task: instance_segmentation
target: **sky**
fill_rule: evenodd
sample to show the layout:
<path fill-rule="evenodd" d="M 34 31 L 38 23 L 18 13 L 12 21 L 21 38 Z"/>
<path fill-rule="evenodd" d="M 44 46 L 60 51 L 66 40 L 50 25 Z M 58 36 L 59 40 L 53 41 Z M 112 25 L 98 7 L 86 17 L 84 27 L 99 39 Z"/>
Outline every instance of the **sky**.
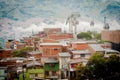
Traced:
<path fill-rule="evenodd" d="M 13 38 L 19 39 L 23 37 L 30 36 L 32 33 L 33 30 L 35 34 L 36 33 L 43 30 L 43 28 L 49 27 L 47 28 L 58 27 L 64 29 L 67 31 L 69 26 L 65 24 L 67 19 L 72 13 L 76 12 L 80 14 L 81 15 L 78 19 L 79 23 L 79 25 L 77 25 L 77 32 L 90 31 L 96 31 L 101 32 L 99 31 L 103 30 L 104 19 L 105 15 L 107 19 L 106 18 L 107 24 L 108 22 L 110 26 L 110 30 L 120 30 L 120 0 L 0 0 L 0 38 L 6 39 Z M 95 25 L 94 26 L 90 26 L 90 23 L 93 18 L 94 18 Z"/>

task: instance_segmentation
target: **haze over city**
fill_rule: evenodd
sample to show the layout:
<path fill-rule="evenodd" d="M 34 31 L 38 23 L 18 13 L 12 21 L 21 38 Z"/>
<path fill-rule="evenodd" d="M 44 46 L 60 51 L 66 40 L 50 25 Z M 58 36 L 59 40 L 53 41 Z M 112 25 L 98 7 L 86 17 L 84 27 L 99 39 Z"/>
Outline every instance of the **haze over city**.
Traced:
<path fill-rule="evenodd" d="M 110 27 L 110 30 L 116 30 L 120 29 L 120 1 L 118 0 L 0 0 L 0 37 L 11 38 L 15 37 L 12 35 L 15 35 L 17 39 L 18 38 L 19 38 L 32 35 L 31 34 L 32 30 L 36 33 L 39 31 L 43 30 L 43 28 L 48 27 L 59 27 L 68 31 L 68 25 L 65 24 L 67 19 L 72 13 L 76 12 L 80 14 L 80 16 L 78 19 L 79 21 L 79 25 L 77 25 L 77 32 L 81 32 L 89 30 L 92 31 L 99 31 L 103 30 L 104 19 L 105 15 L 107 19 L 105 20 L 109 23 Z M 94 19 L 95 25 L 91 27 L 90 25 L 90 21 Z"/>

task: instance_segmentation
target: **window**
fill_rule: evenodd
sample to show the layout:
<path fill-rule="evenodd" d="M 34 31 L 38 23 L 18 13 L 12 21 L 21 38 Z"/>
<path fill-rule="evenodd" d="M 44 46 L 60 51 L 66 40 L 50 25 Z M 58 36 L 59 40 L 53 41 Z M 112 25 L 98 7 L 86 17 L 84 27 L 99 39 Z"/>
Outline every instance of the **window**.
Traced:
<path fill-rule="evenodd" d="M 81 57 L 85 57 L 85 54 L 81 54 Z"/>
<path fill-rule="evenodd" d="M 45 75 L 48 76 L 49 76 L 49 71 L 45 71 Z"/>
<path fill-rule="evenodd" d="M 56 71 L 52 71 L 52 76 L 55 76 L 56 75 Z"/>
<path fill-rule="evenodd" d="M 57 51 L 59 49 L 55 48 L 54 47 L 54 51 Z"/>

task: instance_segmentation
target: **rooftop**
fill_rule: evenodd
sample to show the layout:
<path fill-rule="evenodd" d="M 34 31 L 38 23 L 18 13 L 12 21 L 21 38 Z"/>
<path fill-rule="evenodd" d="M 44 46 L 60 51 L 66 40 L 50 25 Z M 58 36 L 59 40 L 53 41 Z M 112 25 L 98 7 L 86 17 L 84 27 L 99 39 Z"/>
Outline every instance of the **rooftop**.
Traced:
<path fill-rule="evenodd" d="M 38 61 L 32 61 L 28 63 L 27 62 L 27 67 L 37 66 L 35 65 L 39 66 L 42 66 L 42 64 Z"/>
<path fill-rule="evenodd" d="M 42 45 L 47 46 L 51 46 L 55 45 L 56 47 L 56 45 L 61 46 L 67 46 L 67 44 L 65 43 L 40 43 L 40 46 L 44 46 Z"/>
<path fill-rule="evenodd" d="M 77 59 L 72 59 L 71 58 L 70 63 L 75 63 L 86 62 L 89 60 L 85 58 L 79 58 Z"/>
<path fill-rule="evenodd" d="M 0 61 L 1 62 L 9 61 L 13 60 L 17 61 L 15 60 L 23 60 L 21 61 L 27 60 L 27 58 L 19 57 L 7 57 L 9 58 L 5 58 L 1 60 Z"/>
<path fill-rule="evenodd" d="M 105 49 L 105 52 L 109 52 L 116 53 L 120 54 L 120 52 L 116 50 L 110 49 Z"/>
<path fill-rule="evenodd" d="M 39 51 L 31 51 L 33 52 L 29 52 L 29 54 L 41 54 L 41 52 Z"/>
<path fill-rule="evenodd" d="M 88 45 L 96 51 L 105 51 L 100 44 L 90 44 Z"/>
<path fill-rule="evenodd" d="M 70 57 L 71 55 L 67 52 L 62 52 L 58 54 L 60 57 Z"/>
<path fill-rule="evenodd" d="M 85 49 L 87 50 L 75 50 L 71 52 L 74 54 L 89 54 L 90 53 L 89 50 Z"/>
<path fill-rule="evenodd" d="M 42 58 L 45 64 L 46 63 L 58 63 L 59 62 L 58 59 L 54 58 Z"/>

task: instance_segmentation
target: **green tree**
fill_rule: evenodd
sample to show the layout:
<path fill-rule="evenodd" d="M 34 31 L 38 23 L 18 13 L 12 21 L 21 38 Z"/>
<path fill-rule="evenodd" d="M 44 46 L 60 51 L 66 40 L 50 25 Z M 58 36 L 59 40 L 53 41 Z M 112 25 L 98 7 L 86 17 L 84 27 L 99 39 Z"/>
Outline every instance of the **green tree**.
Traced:
<path fill-rule="evenodd" d="M 106 79 L 109 80 L 115 80 L 120 79 L 120 56 L 115 54 L 111 55 L 110 56 L 106 61 L 107 65 L 107 72 L 106 75 L 107 73 Z"/>
<path fill-rule="evenodd" d="M 91 71 L 86 67 L 88 66 L 86 66 L 81 63 L 79 63 L 76 67 L 76 80 L 80 80 L 91 79 L 92 77 Z"/>
<path fill-rule="evenodd" d="M 90 33 L 91 32 L 82 32 L 78 34 L 77 37 L 79 39 L 83 38 L 84 39 L 88 40 L 92 39 L 92 37 Z"/>
<path fill-rule="evenodd" d="M 0 49 L 2 49 L 2 46 L 0 42 Z"/>
<path fill-rule="evenodd" d="M 1 45 L 0 48 L 1 49 L 2 49 Z"/>
<path fill-rule="evenodd" d="M 91 70 L 91 74 L 94 76 L 92 77 L 98 80 L 99 79 L 103 79 L 105 77 L 106 69 L 106 64 L 105 60 L 104 55 L 99 53 L 96 53 L 92 56 L 91 57 L 88 62 L 87 65 L 88 69 Z"/>
<path fill-rule="evenodd" d="M 31 47 L 27 46 L 29 47 L 24 47 L 20 49 L 16 50 L 13 50 L 12 54 L 13 52 L 13 56 L 26 57 L 27 57 L 27 53 L 33 51 L 34 49 L 35 48 Z"/>
<path fill-rule="evenodd" d="M 120 79 L 120 68 L 119 70 L 120 66 L 120 56 L 115 54 L 114 55 L 110 55 L 110 57 L 106 58 L 104 58 L 104 55 L 99 53 L 94 53 L 96 54 L 93 54 L 90 58 L 88 62 L 85 66 L 83 64 L 79 64 L 76 68 L 77 72 L 76 70 L 76 80 L 83 80 L 87 79 L 92 80 L 116 80 Z"/>

